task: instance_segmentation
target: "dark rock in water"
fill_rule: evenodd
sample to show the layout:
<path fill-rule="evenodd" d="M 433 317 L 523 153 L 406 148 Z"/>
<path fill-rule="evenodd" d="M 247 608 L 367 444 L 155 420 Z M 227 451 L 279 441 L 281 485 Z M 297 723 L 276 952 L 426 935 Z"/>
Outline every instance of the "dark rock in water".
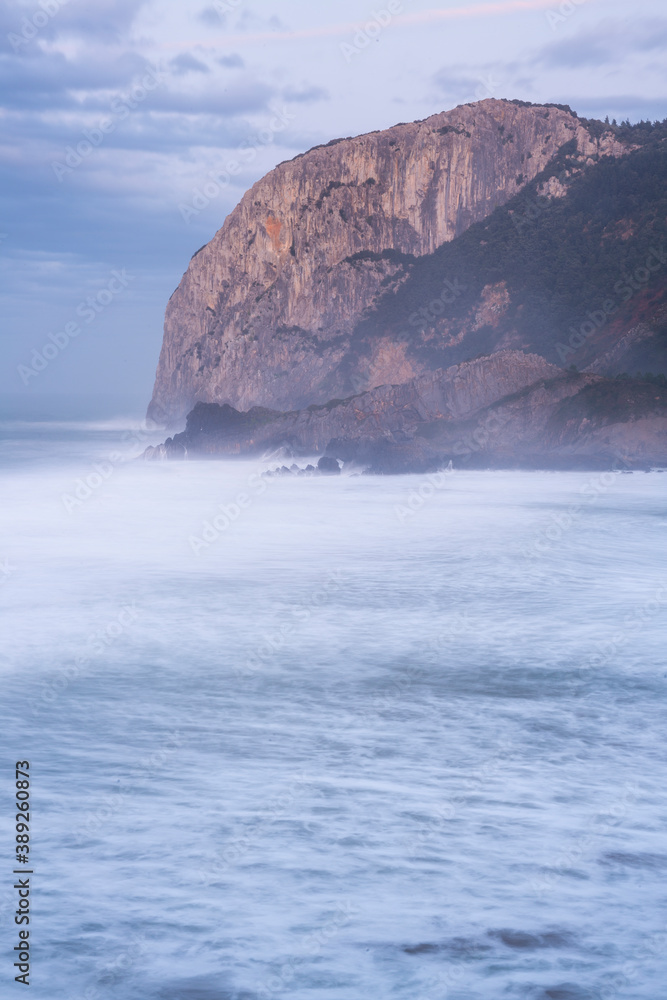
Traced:
<path fill-rule="evenodd" d="M 437 953 L 440 949 L 439 945 L 432 943 L 422 943 L 414 946 L 407 946 L 403 949 L 406 954 L 414 955 L 425 954 L 430 954 Z"/>
<path fill-rule="evenodd" d="M 341 470 L 337 460 L 328 456 L 322 456 L 318 462 L 317 470 L 321 473 L 327 475 L 339 475 Z"/>
<path fill-rule="evenodd" d="M 573 937 L 570 933 L 560 930 L 553 930 L 535 934 L 527 932 L 508 929 L 500 929 L 489 932 L 489 936 L 500 940 L 508 947 L 515 949 L 535 950 L 545 948 L 559 948 L 572 946 L 575 942 Z"/>
<path fill-rule="evenodd" d="M 301 470 L 295 465 L 290 468 L 283 466 L 271 470 L 267 470 L 263 475 L 270 477 L 291 477 L 300 474 Z"/>
<path fill-rule="evenodd" d="M 564 983 L 545 989 L 540 996 L 540 1000 L 593 1000 L 601 995 L 599 992 L 593 992 L 575 983 Z"/>
<path fill-rule="evenodd" d="M 295 462 L 289 468 L 284 465 L 274 469 L 267 470 L 263 475 L 270 477 L 286 477 L 322 475 L 328 475 L 340 473 L 340 469 L 335 459 L 327 458 L 319 460 L 325 462 L 324 467 L 315 468 L 312 464 L 300 468 Z"/>

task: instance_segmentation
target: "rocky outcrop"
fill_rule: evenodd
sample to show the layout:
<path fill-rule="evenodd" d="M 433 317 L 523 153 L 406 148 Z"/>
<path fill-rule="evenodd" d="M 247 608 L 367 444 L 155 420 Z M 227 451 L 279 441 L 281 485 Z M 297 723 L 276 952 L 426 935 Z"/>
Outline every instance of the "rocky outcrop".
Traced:
<path fill-rule="evenodd" d="M 596 136 L 568 109 L 525 105 L 520 102 L 486 100 L 381 132 L 335 141 L 278 166 L 249 190 L 210 243 L 196 254 L 167 308 L 164 339 L 149 416 L 161 423 L 178 421 L 198 401 L 230 405 L 246 411 L 256 405 L 289 411 L 388 383 L 408 382 L 438 366 L 414 357 L 395 336 L 379 337 L 360 369 L 353 336 L 358 322 L 388 290 L 406 280 L 413 262 L 433 252 L 508 201 L 545 169 L 564 146 L 573 152 L 565 179 L 605 154 L 618 155 L 628 151 L 609 131 Z M 482 325 L 504 308 L 503 289 L 491 288 L 476 321 Z M 560 197 L 566 189 L 563 177 L 541 189 L 552 197 Z"/>
<path fill-rule="evenodd" d="M 386 385 L 352 397 L 285 413 L 257 407 L 241 413 L 227 404 L 197 404 L 187 419 L 186 429 L 158 449 L 148 449 L 147 457 L 152 458 L 207 454 L 224 455 L 250 453 L 283 447 L 297 454 L 325 453 L 335 439 L 339 443 L 344 457 L 349 457 L 353 445 L 382 440 L 396 442 L 412 440 L 422 427 L 433 421 L 457 421 L 499 399 L 534 383 L 541 378 L 554 377 L 560 371 L 540 357 L 505 351 L 442 371 L 433 372 L 399 385 Z"/>
<path fill-rule="evenodd" d="M 667 386 L 636 379 L 628 380 L 608 379 L 589 373 L 561 372 L 556 377 L 544 379 L 475 413 L 472 417 L 454 424 L 440 423 L 423 430 L 432 451 L 441 456 L 451 455 L 457 464 L 470 467 L 579 468 L 646 467 L 652 465 L 667 466 Z"/>
<path fill-rule="evenodd" d="M 186 430 L 146 453 L 147 459 L 258 454 L 273 457 L 321 454 L 381 473 L 430 471 L 452 460 L 457 466 L 610 467 L 620 455 L 627 465 L 650 462 L 667 463 L 667 386 L 644 381 L 609 379 L 590 373 L 564 372 L 537 356 L 505 350 L 449 369 L 430 373 L 402 384 L 382 386 L 350 398 L 285 413 L 257 407 L 243 413 L 227 405 L 198 403 L 188 417 Z"/>

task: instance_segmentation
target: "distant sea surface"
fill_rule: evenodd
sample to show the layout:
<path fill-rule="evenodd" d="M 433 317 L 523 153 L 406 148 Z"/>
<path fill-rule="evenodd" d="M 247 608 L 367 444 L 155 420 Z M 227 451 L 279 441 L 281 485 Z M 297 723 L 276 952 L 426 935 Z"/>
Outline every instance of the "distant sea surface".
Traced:
<path fill-rule="evenodd" d="M 436 477 L 263 477 L 266 461 L 144 463 L 134 459 L 151 440 L 118 424 L 5 424 L 0 427 L 0 599 L 5 629 L 1 650 L 2 834 L 3 996 L 24 988 L 12 982 L 16 891 L 12 889 L 14 761 L 31 761 L 31 994 L 40 1000 L 365 1000 L 506 1000 L 663 999 L 667 980 L 667 474 L 456 472 Z"/>

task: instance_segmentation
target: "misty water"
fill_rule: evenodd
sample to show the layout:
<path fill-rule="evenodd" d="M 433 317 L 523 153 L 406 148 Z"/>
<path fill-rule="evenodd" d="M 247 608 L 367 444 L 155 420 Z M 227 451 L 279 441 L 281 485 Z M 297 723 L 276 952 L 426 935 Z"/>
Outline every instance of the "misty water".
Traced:
<path fill-rule="evenodd" d="M 5 625 L 1 657 L 3 767 L 31 760 L 32 996 L 45 1000 L 252 1000 L 259 997 L 428 1000 L 487 998 L 652 998 L 663 997 L 666 976 L 667 772 L 666 754 L 667 474 L 456 472 L 440 477 L 262 478 L 265 461 L 144 463 L 133 458 L 149 440 L 123 435 L 121 426 L 3 425 L 0 589 Z M 4 781 L 1 818 L 5 851 L 1 904 L 6 927 L 12 919 L 13 784 Z"/>

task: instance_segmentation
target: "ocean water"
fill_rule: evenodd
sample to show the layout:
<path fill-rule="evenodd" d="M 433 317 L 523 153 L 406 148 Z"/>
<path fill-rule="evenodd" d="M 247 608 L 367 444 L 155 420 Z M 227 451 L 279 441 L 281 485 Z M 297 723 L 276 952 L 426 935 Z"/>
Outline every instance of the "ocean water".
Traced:
<path fill-rule="evenodd" d="M 0 436 L 2 652 L 2 834 L 3 979 L 12 991 L 15 893 L 12 887 L 14 760 L 31 761 L 31 995 L 42 1000 L 254 1000 L 260 998 L 355 1000 L 659 999 L 667 996 L 667 711 L 667 474 L 455 472 L 436 477 L 264 478 L 269 461 L 144 463 L 133 460 L 149 439 L 124 433 L 122 425 L 3 425 Z"/>

